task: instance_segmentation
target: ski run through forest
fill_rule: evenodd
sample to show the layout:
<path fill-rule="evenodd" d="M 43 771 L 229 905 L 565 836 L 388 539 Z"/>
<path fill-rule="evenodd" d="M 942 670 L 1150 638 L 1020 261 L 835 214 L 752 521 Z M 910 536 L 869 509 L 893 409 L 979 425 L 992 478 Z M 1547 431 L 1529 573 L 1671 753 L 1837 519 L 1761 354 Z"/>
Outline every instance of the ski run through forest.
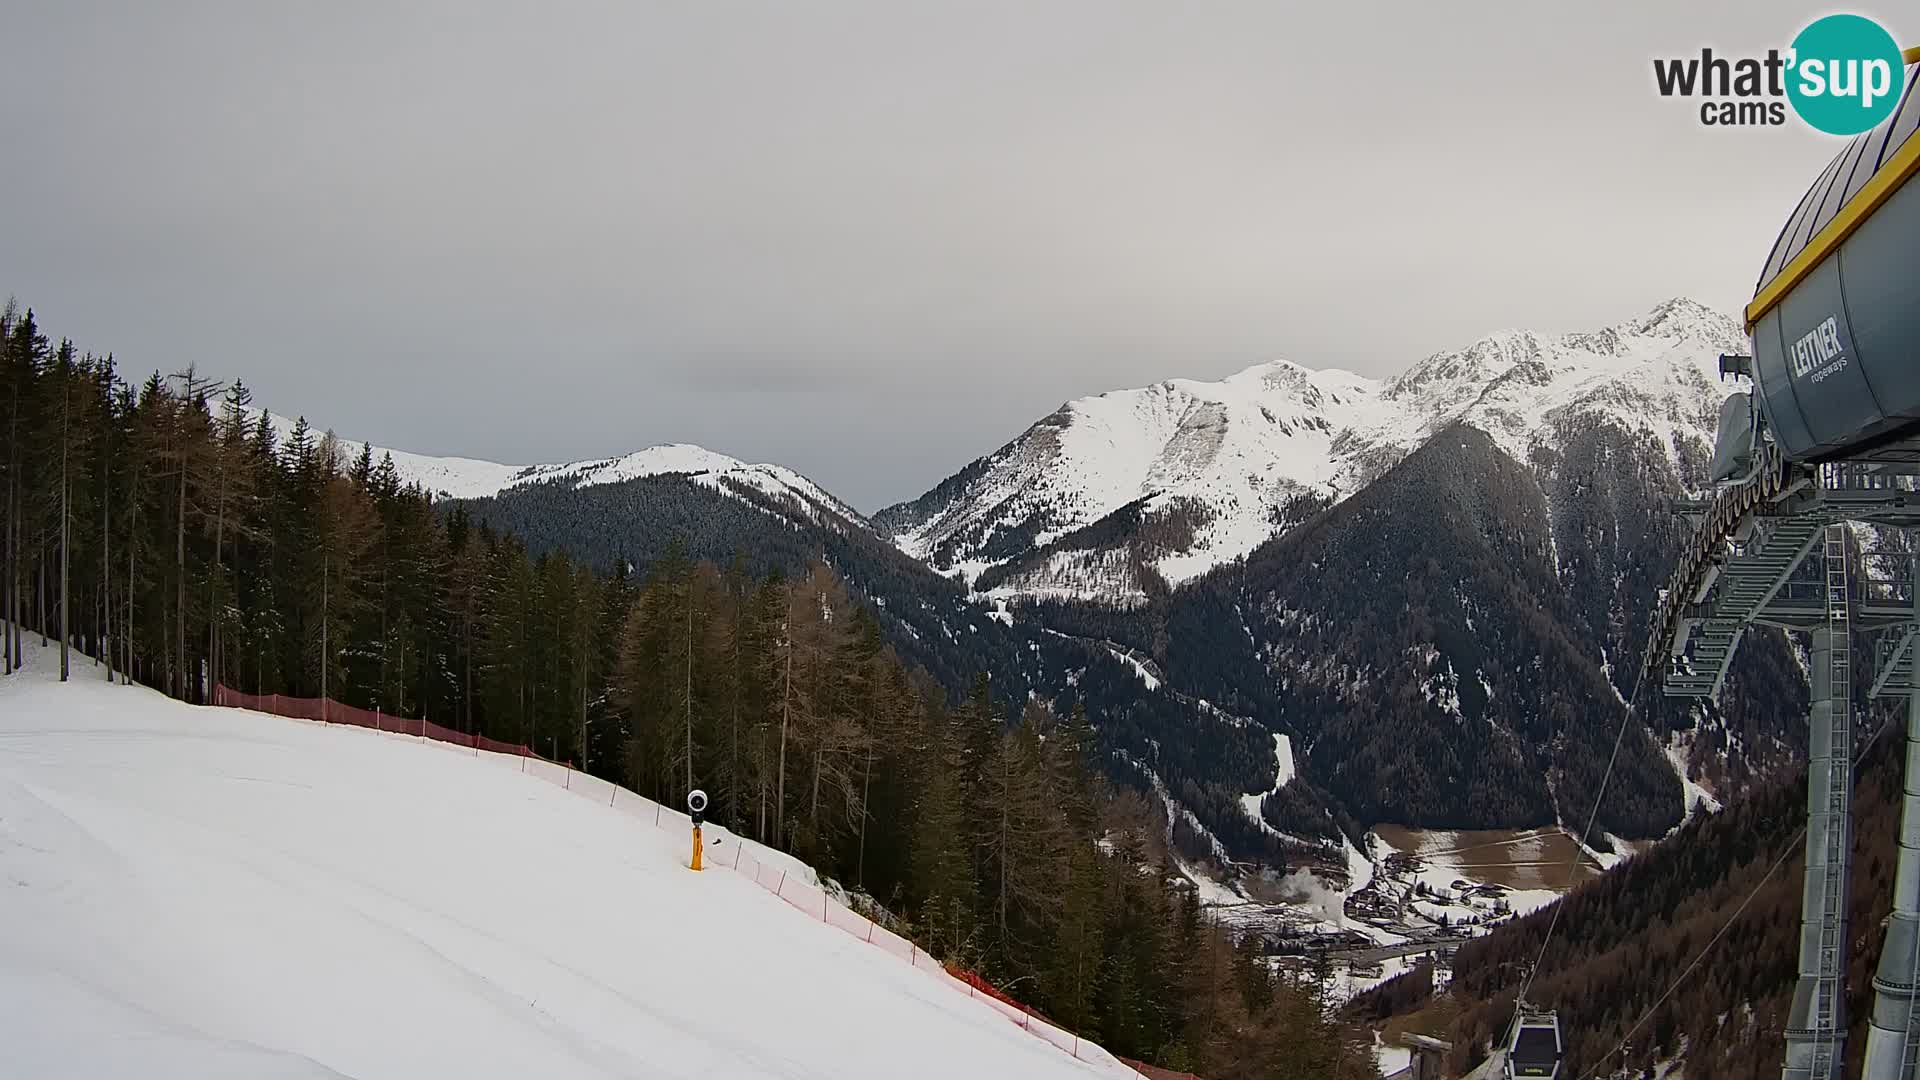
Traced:
<path fill-rule="evenodd" d="M 1339 1018 L 1317 979 L 1278 972 L 1203 916 L 1192 889 L 1178 887 L 1161 831 L 1142 797 L 1108 788 L 1093 761 L 1098 718 L 1000 698 L 983 670 L 969 695 L 953 695 L 899 658 L 832 568 L 820 562 L 752 579 L 740 559 L 723 567 L 666 553 L 598 568 L 544 552 L 443 508 L 367 451 L 349 460 L 334 437 L 300 422 L 282 439 L 239 381 L 220 385 L 191 370 L 123 379 L 114 360 L 47 337 L 29 311 L 10 307 L 0 322 L 0 602 L 10 614 L 5 670 L 25 663 L 77 681 L 138 683 L 189 704 L 206 704 L 216 684 L 251 693 L 322 697 L 520 744 L 671 805 L 694 783 L 711 793 L 716 822 L 801 859 L 887 913 L 932 956 L 979 973 L 1058 1023 L 1122 1055 L 1220 1080 L 1257 1076 L 1363 1077 L 1375 1070 L 1365 1036 Z M 16 736 L 60 720 L 59 696 L 39 690 L 1 710 L 0 735 Z M 606 883 L 553 881 L 552 909 L 523 913 L 558 936 L 584 932 L 567 911 Z M 619 904 L 641 922 L 656 903 L 651 879 L 628 878 Z M 196 714 L 168 714 L 171 734 L 148 747 L 159 761 L 196 731 Z M 733 933 L 726 908 L 698 906 L 689 932 L 704 938 Z M 322 729 L 287 742 L 287 753 L 325 755 L 344 734 Z M 474 830 L 512 829 L 537 848 L 539 824 L 487 815 Z M 122 720 L 94 690 L 84 707 L 109 728 Z M 716 1013 L 745 993 L 727 982 L 710 991 Z M 801 1075 L 764 1061 L 736 1075 Z M 8 799 L 34 799 L 31 781 L 15 775 Z M 205 722 L 237 739 L 240 713 Z M 144 769 L 147 750 L 130 748 L 123 767 Z M 544 840 L 571 845 L 557 819 Z M 835 1069 L 825 1058 L 808 1062 L 808 1075 Z M 265 732 L 290 722 L 257 717 Z M 844 1030 L 865 1029 L 849 1009 Z M 760 969 L 787 961 L 769 951 Z"/>

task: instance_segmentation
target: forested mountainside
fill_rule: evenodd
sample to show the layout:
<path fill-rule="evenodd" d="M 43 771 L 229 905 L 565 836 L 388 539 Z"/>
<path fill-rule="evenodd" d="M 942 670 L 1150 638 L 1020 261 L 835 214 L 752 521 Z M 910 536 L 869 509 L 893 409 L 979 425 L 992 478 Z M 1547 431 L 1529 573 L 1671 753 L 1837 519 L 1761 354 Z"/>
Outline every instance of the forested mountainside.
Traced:
<path fill-rule="evenodd" d="M 634 566 L 641 574 L 668 558 L 702 559 L 753 574 L 797 572 L 816 560 L 831 566 L 868 608 L 892 648 L 954 695 L 970 694 L 978 674 L 992 673 L 991 695 L 1009 716 L 1030 698 L 1046 702 L 1057 714 L 1083 708 L 1095 721 L 1103 767 L 1113 780 L 1159 799 L 1161 791 L 1196 814 L 1206 831 L 1239 855 L 1284 865 L 1286 845 L 1246 816 L 1238 799 L 1271 786 L 1274 766 L 1271 738 L 1259 724 L 1172 692 L 1123 655 L 1129 647 L 1103 633 L 1097 618 L 1085 626 L 1045 625 L 1020 607 L 984 601 L 883 541 L 855 516 L 795 516 L 788 501 L 751 490 L 726 490 L 677 473 L 588 486 L 559 481 L 526 484 L 456 505 L 474 518 L 526 538 L 534 551 L 573 551 L 598 566 Z M 1214 855 L 1213 841 L 1190 831 L 1180 834 L 1192 858 Z M 1331 833 L 1330 819 L 1321 807 L 1300 835 Z"/>
<path fill-rule="evenodd" d="M 1718 400 L 1717 355 L 1742 346 L 1737 323 L 1680 299 L 1603 331 L 1555 336 L 1509 331 L 1430 357 L 1384 382 L 1278 362 L 1213 383 L 1172 382 L 1070 402 L 999 451 L 970 465 L 917 500 L 879 512 L 873 523 L 904 547 L 1045 627 L 1134 649 L 1176 693 L 1291 736 L 1300 773 L 1264 813 L 1268 823 L 1296 835 L 1324 834 L 1335 821 L 1458 827 L 1550 824 L 1590 805 L 1612 730 L 1644 656 L 1647 616 L 1691 526 L 1667 504 L 1701 488 Z M 1721 699 L 1708 705 L 1647 703 L 1599 820 L 1603 830 L 1632 838 L 1658 835 L 1681 819 L 1681 772 L 1729 795 L 1786 762 L 1803 736 L 1804 679 L 1783 634 L 1752 632 Z"/>
<path fill-rule="evenodd" d="M 1192 890 L 1175 887 L 1158 818 L 1140 799 L 1097 780 L 1094 726 L 1119 739 L 1134 718 L 999 694 L 982 668 L 971 695 L 955 695 L 888 646 L 871 605 L 857 601 L 825 562 L 760 575 L 668 553 L 633 575 L 619 562 L 605 574 L 557 547 L 543 552 L 402 480 L 392 459 L 294 423 L 282 439 L 272 417 L 250 411 L 245 386 L 215 384 L 191 371 L 123 383 L 112 360 L 49 342 L 30 312 L 0 312 L 0 605 L 5 673 L 13 673 L 29 636 L 57 643 L 61 678 L 139 680 L 189 702 L 205 702 L 217 682 L 255 693 L 329 697 L 534 747 L 661 800 L 678 802 L 690 778 L 710 791 L 717 820 L 795 854 L 879 903 L 935 956 L 980 970 L 1056 1020 L 1121 1053 L 1219 1077 L 1372 1077 L 1372 1062 L 1314 984 L 1279 978 L 1202 919 Z"/>
<path fill-rule="evenodd" d="M 1270 787 L 1274 768 L 1271 738 L 1256 722 L 1222 713 L 1153 683 L 1113 640 L 1015 616 L 1004 604 L 986 602 L 883 540 L 860 515 L 802 476 L 776 465 L 751 465 L 696 446 L 659 446 L 614 458 L 552 465 L 522 466 L 394 453 L 398 473 L 441 495 L 436 505 L 519 538 L 534 556 L 563 551 L 605 573 L 619 568 L 643 578 L 663 563 L 704 560 L 755 577 L 774 571 L 801 575 L 816 560 L 833 567 L 905 661 L 926 671 L 951 695 L 969 694 L 979 673 L 992 673 L 991 693 L 1008 716 L 1036 695 L 1062 714 L 1081 707 L 1097 718 L 1102 769 L 1123 785 L 1195 810 L 1202 833 L 1185 820 L 1175 838 L 1192 858 L 1215 857 L 1220 844 L 1242 857 L 1283 865 L 1287 847 L 1240 810 L 1240 796 Z M 1295 835 L 1332 834 L 1331 818 L 1317 806 Z M 342 440 L 344 452 L 378 457 L 389 452 Z M 297 422 L 271 415 L 273 430 L 291 434 Z"/>
<path fill-rule="evenodd" d="M 1330 836 L 1337 824 L 1381 820 L 1452 826 L 1548 823 L 1588 797 L 1595 781 L 1594 741 L 1637 670 L 1647 613 L 1687 526 L 1665 501 L 1698 486 L 1714 392 L 1699 371 L 1732 334 L 1725 319 L 1678 301 L 1613 331 L 1554 339 L 1510 333 L 1431 358 L 1373 393 L 1382 400 L 1471 416 L 1481 452 L 1399 473 L 1392 463 L 1422 431 L 1385 433 L 1357 387 L 1285 364 L 1223 385 L 1284 392 L 1314 414 L 1283 422 L 1290 440 L 1320 431 L 1341 477 L 1367 478 L 1345 501 L 1298 483 L 1264 511 L 1265 545 L 1176 591 L 1158 574 L 1170 552 L 1231 502 L 1143 495 L 1073 529 L 1063 508 L 1100 502 L 1104 480 L 1073 496 L 1073 476 L 1009 474 L 1002 455 L 972 464 L 915 504 L 875 515 L 794 513 L 775 498 L 708 499 L 722 487 L 665 476 L 619 485 L 526 484 L 474 505 L 475 512 L 548 544 L 644 561 L 681 535 L 701 555 L 724 559 L 745 540 L 749 562 L 765 566 L 822 554 L 877 603 L 894 644 L 956 689 L 982 665 L 1020 677 L 1008 694 L 1101 698 L 1102 712 L 1144 712 L 1136 732 L 1109 744 L 1148 769 L 1232 852 L 1273 856 L 1274 834 L 1248 819 L 1238 797 L 1267 787 L 1263 731 L 1287 732 L 1304 753 L 1300 777 L 1272 800 L 1264 823 L 1296 836 Z M 1798 675 L 1780 635 L 1755 634 L 1723 700 L 1699 712 L 1658 705 L 1628 754 L 1627 780 L 1611 795 L 1601 823 L 1620 835 L 1656 835 L 1681 817 L 1679 766 L 1727 793 L 1775 766 L 1796 743 Z M 971 591 L 895 556 L 877 535 L 978 494 L 988 485 L 1008 507 L 1055 491 L 1057 507 L 964 546 L 981 517 L 942 535 L 950 557 L 924 552 L 936 568 L 978 555 Z M 1196 434 L 1232 424 L 1231 410 L 1203 423 L 1181 404 L 1176 431 L 1148 471 L 1219 473 L 1222 448 Z M 1124 595 L 1008 585 L 1034 564 L 1093 574 L 1117 560 L 1139 587 Z M 1052 445 L 1080 438 L 1113 395 L 1075 404 L 1035 426 Z M 1202 739 L 1228 743 L 1191 761 L 1153 761 L 1197 725 Z M 1122 418 L 1150 428 L 1164 410 L 1131 398 Z M 1205 397 L 1203 387 L 1181 383 L 1158 388 L 1151 401 Z M 1107 670 L 1100 652 L 1130 651 L 1146 667 Z M 1107 676 L 1084 685 L 1078 669 L 1091 662 Z M 1445 509 L 1464 499 L 1478 506 L 1458 520 Z M 1299 469 L 1282 456 L 1265 468 Z M 1113 440 L 1125 426 L 1104 417 Z"/>
<path fill-rule="evenodd" d="M 1717 814 L 1697 816 L 1666 840 L 1568 896 L 1530 995 L 1539 1004 L 1557 1009 L 1567 1040 L 1567 1069 L 1577 1077 L 1604 1066 L 1606 1075 L 1643 1075 L 1657 1063 L 1679 1062 L 1688 1076 L 1769 1077 L 1780 1075 L 1784 1028 L 1795 984 L 1802 880 L 1805 776 L 1764 784 Z M 1850 921 L 1848 1073 L 1860 1068 L 1884 921 L 1890 910 L 1904 755 L 1901 708 L 1878 707 L 1860 717 L 1863 732 L 1878 732 L 1856 775 Z M 1481 1060 L 1506 1028 L 1524 971 L 1538 956 L 1553 913 L 1544 910 L 1462 945 L 1455 955 L 1444 1007 L 1423 1015 L 1457 1017 L 1442 1028 L 1421 1019 L 1415 1026 L 1453 1037 L 1457 1070 Z M 1394 994 L 1382 1011 L 1412 1014 L 1428 1008 L 1428 992 Z"/>
<path fill-rule="evenodd" d="M 1585 820 L 1645 645 L 1645 607 L 1671 568 L 1681 527 L 1661 504 L 1675 479 L 1615 468 L 1577 479 L 1568 476 L 1578 451 L 1634 439 L 1633 433 L 1602 427 L 1569 433 L 1558 482 L 1584 488 L 1572 511 L 1556 516 L 1549 487 L 1476 428 L 1458 426 L 1443 432 L 1366 488 L 1235 565 L 1173 595 L 1159 640 L 1176 685 L 1235 710 L 1269 718 L 1292 733 L 1301 771 L 1357 818 L 1461 828 Z M 1640 709 L 1600 811 L 1599 829 L 1629 838 L 1657 835 L 1681 819 L 1680 783 L 1661 743 L 1734 781 L 1786 759 L 1803 724 L 1804 685 L 1780 634 L 1753 633 L 1719 704 L 1691 707 L 1656 697 Z M 1603 461 L 1647 463 L 1658 458 L 1614 445 L 1611 454 L 1579 454 L 1593 474 Z"/>
<path fill-rule="evenodd" d="M 833 566 L 874 602 L 875 616 L 889 629 L 891 640 L 954 691 L 964 691 L 978 672 L 993 670 L 1009 695 L 1022 699 L 1035 680 L 1033 655 L 1007 626 L 967 599 L 964 589 L 878 539 L 853 512 L 797 514 L 792 500 L 724 480 L 709 484 L 687 473 L 669 473 L 585 486 L 561 479 L 526 484 L 457 504 L 475 519 L 522 538 L 536 552 L 563 551 L 598 568 L 630 567 L 640 572 L 673 555 L 740 567 L 758 577 L 778 569 L 790 574 L 817 560 Z"/>

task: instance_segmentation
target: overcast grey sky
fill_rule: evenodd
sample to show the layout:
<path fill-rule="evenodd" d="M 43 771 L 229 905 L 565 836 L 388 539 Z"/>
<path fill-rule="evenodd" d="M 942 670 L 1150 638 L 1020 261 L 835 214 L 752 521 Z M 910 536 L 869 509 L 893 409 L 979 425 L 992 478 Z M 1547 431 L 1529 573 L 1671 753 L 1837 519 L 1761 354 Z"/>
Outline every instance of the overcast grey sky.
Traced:
<path fill-rule="evenodd" d="M 1381 375 L 1496 328 L 1579 329 L 1619 321 L 1680 293 L 1732 311 L 1747 298 L 1773 235 L 1836 144 L 1799 126 L 1716 130 L 1652 89 L 1652 57 L 1779 47 L 1823 8 L 1777 3 L 1127 3 L 1110 0 L 775 2 L 112 4 L 10 2 L 0 83 L 0 290 L 34 306 L 48 327 L 140 371 L 185 365 L 255 385 L 260 403 L 387 446 L 516 462 L 576 459 L 678 440 L 798 468 L 865 510 L 915 495 L 1071 397 L 1173 377 L 1213 378 L 1275 357 Z M 1884 5 L 1858 9 L 1912 38 L 1920 22 Z"/>

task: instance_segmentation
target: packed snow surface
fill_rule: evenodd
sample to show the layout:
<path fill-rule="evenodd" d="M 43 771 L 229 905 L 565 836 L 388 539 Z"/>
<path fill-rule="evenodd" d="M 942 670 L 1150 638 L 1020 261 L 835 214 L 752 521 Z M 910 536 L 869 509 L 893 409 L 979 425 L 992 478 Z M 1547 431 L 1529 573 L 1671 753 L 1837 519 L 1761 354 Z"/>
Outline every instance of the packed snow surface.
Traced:
<path fill-rule="evenodd" d="M 1087 1077 L 1100 1071 L 1031 1036 L 945 981 L 801 913 L 732 871 L 689 872 L 685 838 L 517 770 L 513 760 L 393 735 L 175 703 L 143 689 L 112 687 L 84 660 L 73 684 L 54 683 L 44 651 L 25 673 L 0 682 L 0 1075 L 12 1077 L 271 1078 L 738 1078 Z"/>
<path fill-rule="evenodd" d="M 1261 807 L 1266 795 L 1278 792 L 1296 775 L 1290 737 L 1284 734 L 1273 734 L 1276 763 L 1276 777 L 1272 788 L 1267 792 L 1242 795 L 1241 800 L 1244 810 L 1254 822 L 1265 825 Z"/>
<path fill-rule="evenodd" d="M 1723 808 L 1720 803 L 1708 789 L 1689 777 L 1685 746 L 1670 742 L 1663 748 L 1667 757 L 1683 786 L 1683 822 L 1690 819 L 1696 812 L 1717 813 Z"/>

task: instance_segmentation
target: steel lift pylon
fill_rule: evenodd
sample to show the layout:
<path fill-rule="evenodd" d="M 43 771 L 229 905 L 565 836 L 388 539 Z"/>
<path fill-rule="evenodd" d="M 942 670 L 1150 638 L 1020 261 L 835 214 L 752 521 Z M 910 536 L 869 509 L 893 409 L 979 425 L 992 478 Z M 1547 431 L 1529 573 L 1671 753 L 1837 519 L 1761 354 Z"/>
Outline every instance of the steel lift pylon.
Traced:
<path fill-rule="evenodd" d="M 1913 559 L 1904 557 L 1894 574 L 1855 573 L 1869 563 L 1852 541 L 1851 521 L 1904 530 L 1920 530 L 1920 465 L 1884 462 L 1787 468 L 1763 454 L 1760 469 L 1707 503 L 1682 503 L 1678 508 L 1700 520 L 1693 558 L 1698 576 L 1686 595 L 1664 597 L 1655 628 L 1670 627 L 1649 665 L 1664 660 L 1661 684 L 1668 696 L 1710 697 L 1718 693 L 1745 628 L 1763 624 L 1810 636 L 1808 794 L 1798 980 L 1786 1031 L 1785 1080 L 1826 1080 L 1843 1075 L 1847 1026 L 1846 989 L 1851 823 L 1855 633 L 1878 633 L 1873 696 L 1907 696 L 1909 706 L 1905 790 L 1893 912 L 1876 978 L 1863 1075 L 1871 1080 L 1914 1080 L 1920 1060 L 1920 821 L 1920 688 L 1915 685 L 1915 650 L 1920 634 Z M 1758 499 L 1759 474 L 1778 468 Z"/>

